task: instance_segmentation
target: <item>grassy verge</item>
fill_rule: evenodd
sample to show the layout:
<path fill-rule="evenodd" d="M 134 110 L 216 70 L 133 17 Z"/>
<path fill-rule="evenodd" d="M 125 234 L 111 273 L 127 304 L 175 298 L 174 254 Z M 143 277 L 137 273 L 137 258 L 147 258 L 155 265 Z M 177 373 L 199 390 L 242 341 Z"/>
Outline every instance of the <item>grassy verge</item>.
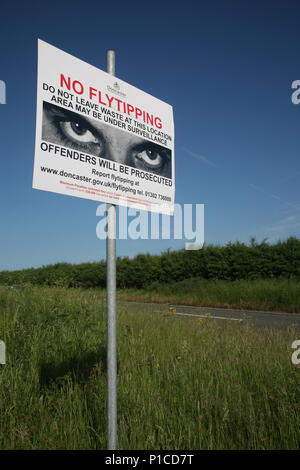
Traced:
<path fill-rule="evenodd" d="M 273 279 L 227 281 L 213 281 L 194 278 L 168 284 L 152 284 L 147 290 L 141 289 L 126 289 L 118 291 L 118 296 L 120 300 L 125 300 L 192 305 L 210 307 L 221 307 L 254 310 L 281 311 L 295 313 L 300 313 L 300 281 L 284 279 Z"/>
<path fill-rule="evenodd" d="M 300 407 L 299 403 L 300 369 L 291 363 L 291 343 L 297 338 L 295 331 L 259 331 L 243 324 L 226 324 L 221 326 L 215 322 L 191 318 L 178 318 L 166 311 L 160 314 L 142 310 L 136 311 L 121 307 L 118 311 L 118 426 L 119 449 L 299 449 L 300 435 Z M 38 288 L 12 291 L 0 287 L 0 339 L 5 341 L 7 348 L 7 364 L 0 366 L 0 449 L 106 449 L 106 359 L 105 308 L 102 297 L 93 291 Z"/>

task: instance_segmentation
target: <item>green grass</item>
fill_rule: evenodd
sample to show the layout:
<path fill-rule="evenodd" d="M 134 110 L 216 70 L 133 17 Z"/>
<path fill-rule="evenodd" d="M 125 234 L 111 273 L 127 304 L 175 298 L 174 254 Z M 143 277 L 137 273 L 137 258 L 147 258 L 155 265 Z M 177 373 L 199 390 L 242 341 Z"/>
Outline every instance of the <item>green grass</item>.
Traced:
<path fill-rule="evenodd" d="M 257 280 L 217 281 L 194 278 L 168 284 L 163 284 L 155 283 L 146 290 L 142 289 L 128 289 L 120 290 L 118 294 L 120 300 L 130 300 L 191 305 L 210 307 L 218 307 L 233 308 L 255 310 L 280 311 L 295 313 L 300 313 L 300 281 L 292 279 L 265 279 Z"/>
<path fill-rule="evenodd" d="M 120 307 L 118 311 L 118 431 L 119 449 L 298 449 L 300 442 L 300 368 L 291 363 L 291 343 L 300 336 L 294 331 L 260 331 L 241 323 L 232 322 L 220 325 L 211 320 L 176 317 L 167 311 L 160 313 Z M 95 291 L 69 290 L 58 288 L 29 288 L 11 291 L 0 286 L 0 339 L 5 341 L 7 348 L 7 365 L 0 365 L 0 449 L 106 449 L 106 348 L 105 305 L 102 295 Z"/>

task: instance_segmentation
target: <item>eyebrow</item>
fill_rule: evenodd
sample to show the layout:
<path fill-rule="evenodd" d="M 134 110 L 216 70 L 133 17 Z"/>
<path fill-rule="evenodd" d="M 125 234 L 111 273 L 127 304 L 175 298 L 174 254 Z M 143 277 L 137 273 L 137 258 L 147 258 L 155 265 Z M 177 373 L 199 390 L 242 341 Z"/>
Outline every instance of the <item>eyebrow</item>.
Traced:
<path fill-rule="evenodd" d="M 81 116 L 81 114 L 74 113 L 74 111 L 70 111 L 69 109 L 61 108 L 61 107 L 51 103 L 47 103 L 45 100 L 43 105 L 46 110 L 64 117 L 68 116 L 74 120 L 75 121 L 79 121 L 84 123 L 88 125 L 90 124 L 88 120 L 83 116 Z"/>

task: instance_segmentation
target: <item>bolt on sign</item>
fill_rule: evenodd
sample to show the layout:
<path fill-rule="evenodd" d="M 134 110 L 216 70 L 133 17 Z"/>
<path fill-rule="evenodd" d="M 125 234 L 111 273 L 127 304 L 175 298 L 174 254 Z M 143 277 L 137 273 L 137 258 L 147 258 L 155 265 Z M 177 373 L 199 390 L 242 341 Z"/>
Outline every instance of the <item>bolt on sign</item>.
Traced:
<path fill-rule="evenodd" d="M 40 40 L 38 40 L 38 68 L 35 155 L 33 177 L 33 188 L 98 201 L 172 215 L 174 210 L 175 184 L 174 153 L 174 127 L 172 106 L 93 66 Z"/>

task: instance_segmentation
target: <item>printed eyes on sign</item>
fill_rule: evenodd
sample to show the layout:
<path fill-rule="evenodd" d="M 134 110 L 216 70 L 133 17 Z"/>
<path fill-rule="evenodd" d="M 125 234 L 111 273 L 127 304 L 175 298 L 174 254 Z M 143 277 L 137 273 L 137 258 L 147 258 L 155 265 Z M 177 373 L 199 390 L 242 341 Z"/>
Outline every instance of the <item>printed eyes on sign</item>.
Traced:
<path fill-rule="evenodd" d="M 101 136 L 82 118 L 78 115 L 62 108 L 47 103 L 43 103 L 47 118 L 47 137 L 51 140 L 58 141 L 61 145 L 91 154 L 100 156 L 103 152 L 104 146 L 104 142 Z"/>
<path fill-rule="evenodd" d="M 62 130 L 66 136 L 67 136 L 76 142 L 80 144 L 83 143 L 92 143 L 97 144 L 98 142 L 97 137 L 94 136 L 92 132 L 79 122 L 77 121 L 61 121 L 60 124 Z"/>
<path fill-rule="evenodd" d="M 103 123 L 95 121 L 90 118 L 86 118 L 72 111 L 57 106 L 51 103 L 44 102 L 43 131 L 43 139 L 79 151 L 99 157 L 116 161 L 139 169 L 169 177 L 171 177 L 171 152 L 170 150 L 155 143 L 115 129 L 114 127 Z"/>
<path fill-rule="evenodd" d="M 88 153 L 95 154 L 100 156 L 104 147 L 102 138 L 96 135 L 92 130 L 89 130 L 87 126 L 79 120 L 67 120 L 67 117 L 66 120 L 57 120 L 56 124 L 57 126 L 57 130 L 60 131 L 62 140 L 64 145 L 84 151 Z"/>
<path fill-rule="evenodd" d="M 67 120 L 63 121 L 58 121 L 58 122 L 64 138 L 71 140 L 73 144 L 77 144 L 78 146 L 89 145 L 93 144 L 99 146 L 102 142 L 102 149 L 104 146 L 99 135 L 98 137 L 89 129 L 85 123 L 75 120 L 71 121 Z M 166 156 L 164 156 L 162 150 L 156 148 L 151 144 L 146 143 L 139 146 L 137 152 L 131 149 L 127 149 L 132 159 L 132 156 L 136 158 L 140 164 L 140 166 L 148 170 L 160 171 L 166 163 Z M 100 157 L 100 148 L 97 153 Z"/>
<path fill-rule="evenodd" d="M 139 147 L 139 150 L 135 152 L 135 157 L 142 165 L 151 170 L 155 170 L 157 171 L 162 169 L 168 162 L 168 158 L 161 149 L 157 148 L 151 144 L 146 143 Z"/>

